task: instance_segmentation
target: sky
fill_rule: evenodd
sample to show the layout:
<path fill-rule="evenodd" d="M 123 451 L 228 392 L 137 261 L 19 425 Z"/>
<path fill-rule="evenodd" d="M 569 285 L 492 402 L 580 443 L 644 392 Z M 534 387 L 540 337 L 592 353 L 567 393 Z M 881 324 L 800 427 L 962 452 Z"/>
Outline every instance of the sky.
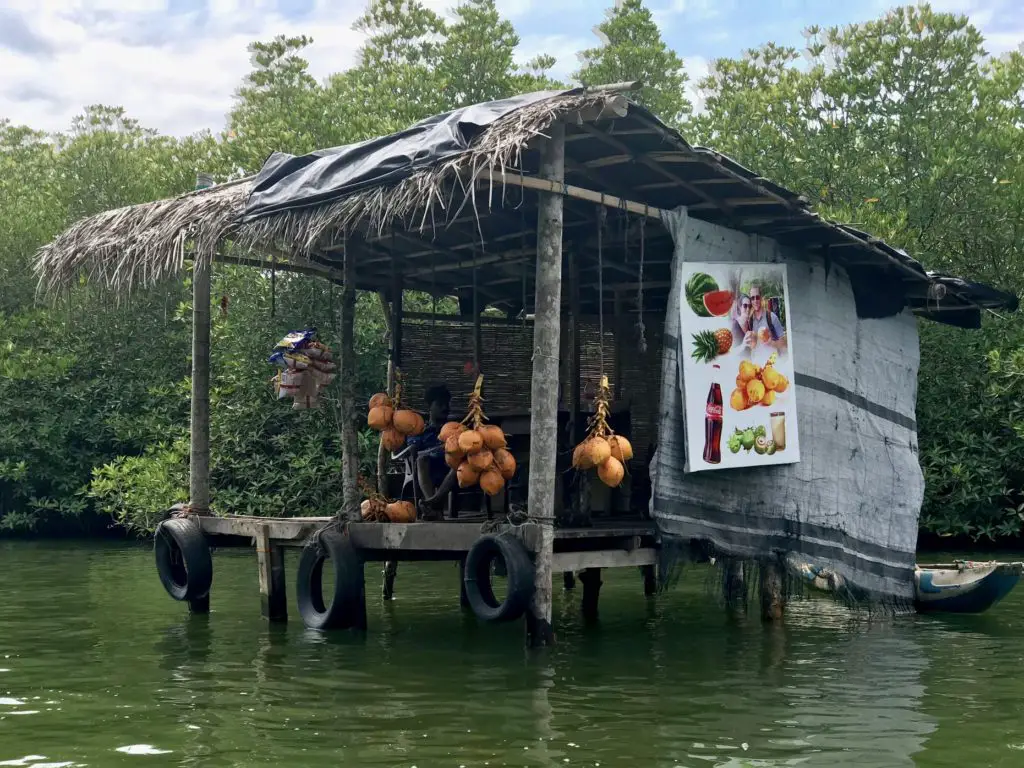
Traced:
<path fill-rule="evenodd" d="M 84 106 L 95 104 L 120 105 L 144 125 L 178 137 L 204 129 L 221 131 L 240 81 L 251 68 L 247 44 L 282 34 L 306 34 L 315 42 L 305 53 L 314 76 L 321 79 L 352 64 L 363 37 L 351 28 L 366 0 L 0 0 L 0 117 L 46 131 L 65 130 Z M 840 25 L 876 18 L 894 3 L 889 0 L 647 0 L 667 43 L 681 55 L 693 80 L 704 74 L 712 58 L 739 56 L 743 50 L 770 41 L 802 48 L 802 32 L 809 24 Z M 613 0 L 497 0 L 500 11 L 513 22 L 522 40 L 516 57 L 523 62 L 542 52 L 558 58 L 552 74 L 566 78 L 578 67 L 577 51 L 599 44 L 593 30 Z M 986 36 L 988 50 L 995 55 L 1024 43 L 1024 4 L 1017 0 L 932 0 L 932 8 L 967 14 Z M 436 11 L 445 12 L 456 0 L 423 0 Z"/>

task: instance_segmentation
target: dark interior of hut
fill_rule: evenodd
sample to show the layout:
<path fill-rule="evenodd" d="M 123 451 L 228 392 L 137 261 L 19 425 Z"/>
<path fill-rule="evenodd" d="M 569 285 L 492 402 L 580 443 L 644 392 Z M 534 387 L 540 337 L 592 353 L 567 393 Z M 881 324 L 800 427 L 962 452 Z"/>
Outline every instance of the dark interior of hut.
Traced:
<path fill-rule="evenodd" d="M 565 526 L 645 515 L 650 489 L 647 467 L 655 443 L 662 330 L 672 250 L 672 239 L 657 220 L 583 203 L 566 207 L 567 230 L 563 243 L 562 321 L 559 367 L 559 483 L 555 503 L 556 516 Z M 446 517 L 501 513 L 525 506 L 529 466 L 530 403 L 533 345 L 533 292 L 536 207 L 529 204 L 536 194 L 509 186 L 504 208 L 481 215 L 479 231 L 474 218 L 446 229 L 449 253 L 438 253 L 436 242 L 421 240 L 417 251 L 412 235 L 395 233 L 379 239 L 378 274 L 388 269 L 389 286 L 380 292 L 391 303 L 398 285 L 432 294 L 458 297 L 459 315 L 416 314 L 391 316 L 402 325 L 391 352 L 412 399 L 432 384 L 445 383 L 453 393 L 452 419 L 462 419 L 477 373 L 484 374 L 485 414 L 504 431 L 519 468 L 506 493 L 486 503 L 477 490 L 458 491 L 449 501 Z M 630 440 L 636 453 L 621 487 L 611 490 L 570 466 L 573 448 L 582 438 L 595 409 L 595 398 L 602 375 L 607 376 L 612 390 L 610 427 Z M 403 461 L 391 461 L 388 468 L 389 497 L 410 496 L 415 479 Z M 361 256 L 355 264 L 362 273 L 365 263 Z M 503 233 L 509 220 L 517 225 Z"/>

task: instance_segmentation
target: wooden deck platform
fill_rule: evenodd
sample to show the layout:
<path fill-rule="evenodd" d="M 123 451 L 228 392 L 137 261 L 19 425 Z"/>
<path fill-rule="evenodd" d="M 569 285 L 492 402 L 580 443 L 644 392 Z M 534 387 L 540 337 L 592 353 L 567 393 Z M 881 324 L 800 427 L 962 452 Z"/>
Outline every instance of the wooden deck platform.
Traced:
<path fill-rule="evenodd" d="M 510 530 L 515 526 L 489 521 L 481 516 L 442 521 L 404 524 L 360 522 L 350 523 L 349 529 L 353 543 L 368 561 L 460 561 L 476 540 L 486 533 Z M 654 565 L 656 561 L 656 529 L 652 522 L 633 519 L 596 522 L 592 526 L 576 528 L 555 528 L 553 572 L 572 572 L 586 569 Z M 252 516 L 198 517 L 201 527 L 213 547 L 260 545 L 256 549 L 302 547 L 315 532 L 335 519 L 330 517 L 270 518 Z M 539 527 L 525 524 L 519 530 L 525 546 L 534 552 L 539 540 Z"/>

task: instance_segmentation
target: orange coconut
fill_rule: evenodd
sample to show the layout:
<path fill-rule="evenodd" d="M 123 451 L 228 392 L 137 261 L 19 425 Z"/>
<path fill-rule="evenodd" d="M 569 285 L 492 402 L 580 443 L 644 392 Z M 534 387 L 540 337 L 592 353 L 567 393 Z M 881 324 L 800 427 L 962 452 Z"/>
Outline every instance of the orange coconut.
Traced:
<path fill-rule="evenodd" d="M 512 454 L 506 449 L 499 449 L 493 452 L 495 466 L 506 481 L 511 480 L 515 473 L 516 469 L 516 461 Z"/>
<path fill-rule="evenodd" d="M 395 429 L 404 435 L 416 435 L 421 434 L 424 428 L 424 422 L 421 416 L 414 411 L 403 409 L 394 412 L 392 423 Z"/>
<path fill-rule="evenodd" d="M 505 436 L 501 428 L 495 425 L 485 425 L 480 427 L 478 431 L 482 438 L 486 447 L 492 451 L 507 447 L 507 442 Z"/>
<path fill-rule="evenodd" d="M 490 468 L 494 461 L 493 453 L 488 449 L 485 448 L 476 453 L 468 456 L 468 461 L 471 466 L 478 471 L 482 472 Z"/>
<path fill-rule="evenodd" d="M 389 427 L 384 430 L 381 435 L 381 441 L 386 451 L 394 452 L 401 450 L 405 445 L 405 436 L 393 428 Z"/>
<path fill-rule="evenodd" d="M 371 408 L 368 414 L 368 423 L 371 428 L 378 431 L 382 431 L 392 425 L 394 412 L 393 407 L 386 405 L 380 405 Z"/>
<path fill-rule="evenodd" d="M 439 433 L 439 440 L 442 442 L 447 442 L 449 438 L 454 436 L 456 437 L 466 430 L 465 426 L 459 422 L 451 421 L 443 425 Z"/>
<path fill-rule="evenodd" d="M 610 455 L 598 468 L 598 476 L 604 484 L 611 488 L 615 488 L 620 485 L 624 477 L 624 465 L 618 460 Z"/>
<path fill-rule="evenodd" d="M 479 479 L 479 472 L 470 465 L 467 461 L 463 461 L 458 467 L 457 471 L 457 475 L 460 488 L 467 488 L 476 484 Z"/>
<path fill-rule="evenodd" d="M 633 457 L 634 453 L 630 442 L 624 437 L 616 435 L 608 439 L 611 450 L 611 456 L 623 463 L 630 461 Z"/>
<path fill-rule="evenodd" d="M 460 449 L 467 454 L 472 454 L 481 450 L 484 445 L 483 439 L 478 431 L 472 430 L 468 430 L 458 435 L 458 441 Z"/>
<path fill-rule="evenodd" d="M 489 496 L 494 496 L 501 492 L 505 485 L 505 480 L 499 471 L 491 469 L 484 472 L 480 475 L 479 483 L 482 490 Z"/>

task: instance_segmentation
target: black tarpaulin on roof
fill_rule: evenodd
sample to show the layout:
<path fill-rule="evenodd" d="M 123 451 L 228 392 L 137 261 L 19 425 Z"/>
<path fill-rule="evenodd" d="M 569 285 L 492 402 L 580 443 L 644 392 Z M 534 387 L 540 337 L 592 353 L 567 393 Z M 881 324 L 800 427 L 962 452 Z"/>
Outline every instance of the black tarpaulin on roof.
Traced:
<path fill-rule="evenodd" d="M 267 160 L 254 181 L 252 191 L 243 214 L 243 222 L 287 210 L 329 202 L 370 187 L 395 184 L 414 172 L 466 151 L 471 141 L 495 121 L 521 108 L 555 96 L 582 93 L 582 88 L 558 91 L 541 91 L 469 106 L 427 118 L 400 132 L 353 144 L 320 150 L 301 156 L 275 152 Z"/>

